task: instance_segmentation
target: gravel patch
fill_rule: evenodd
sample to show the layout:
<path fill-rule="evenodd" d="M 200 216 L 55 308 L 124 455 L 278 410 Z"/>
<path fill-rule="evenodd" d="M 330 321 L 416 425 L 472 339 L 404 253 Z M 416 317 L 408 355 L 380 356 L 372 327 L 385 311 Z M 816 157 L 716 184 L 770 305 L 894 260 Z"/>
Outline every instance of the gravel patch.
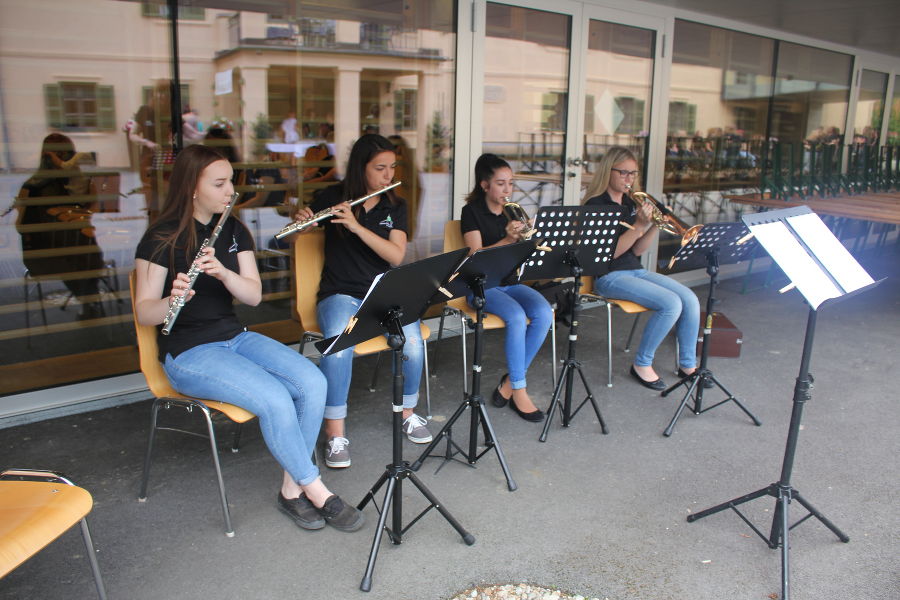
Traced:
<path fill-rule="evenodd" d="M 561 591 L 530 584 L 507 584 L 501 585 L 478 586 L 460 593 L 452 597 L 451 600 L 601 600 L 598 598 L 589 598 L 581 595 L 565 593 Z"/>

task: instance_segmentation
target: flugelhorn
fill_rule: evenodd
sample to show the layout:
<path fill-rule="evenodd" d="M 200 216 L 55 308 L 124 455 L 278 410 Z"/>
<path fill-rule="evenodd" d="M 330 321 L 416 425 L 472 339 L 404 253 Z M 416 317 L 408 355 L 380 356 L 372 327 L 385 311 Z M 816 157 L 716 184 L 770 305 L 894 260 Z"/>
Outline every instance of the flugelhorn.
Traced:
<path fill-rule="evenodd" d="M 696 238 L 703 226 L 701 223 L 693 226 L 688 225 L 676 217 L 673 212 L 660 202 L 645 192 L 636 191 L 629 194 L 639 208 L 648 202 L 652 208 L 652 212 L 651 219 L 656 227 L 662 231 L 681 238 L 681 246 L 687 245 Z"/>
<path fill-rule="evenodd" d="M 515 221 L 520 222 L 523 226 L 519 233 L 523 240 L 528 240 L 534 235 L 535 231 L 528 216 L 526 211 L 518 203 L 510 201 L 509 197 L 505 197 L 504 200 L 503 210 L 505 214 L 510 221 Z"/>
<path fill-rule="evenodd" d="M 302 231 L 316 223 L 332 217 L 334 213 L 334 208 L 333 206 L 317 212 L 310 218 L 300 221 L 291 223 L 278 232 L 274 237 L 279 240 L 288 235 Z M 395 188 L 403 183 L 399 181 L 386 186 L 380 190 L 359 198 L 353 200 L 349 202 L 351 207 L 355 206 L 386 191 Z"/>

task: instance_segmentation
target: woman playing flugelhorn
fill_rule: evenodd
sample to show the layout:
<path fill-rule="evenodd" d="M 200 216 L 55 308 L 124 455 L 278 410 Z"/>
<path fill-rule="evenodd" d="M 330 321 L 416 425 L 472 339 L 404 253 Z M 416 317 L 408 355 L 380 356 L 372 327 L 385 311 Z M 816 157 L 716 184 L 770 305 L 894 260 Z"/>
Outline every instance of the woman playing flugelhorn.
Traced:
<path fill-rule="evenodd" d="M 654 223 L 652 202 L 645 202 L 639 208 L 629 194 L 640 189 L 639 174 L 637 158 L 629 149 L 612 146 L 598 163 L 595 176 L 585 195 L 585 205 L 621 207 L 621 219 L 632 227 L 620 226 L 620 233 L 609 273 L 596 279 L 595 290 L 605 297 L 635 302 L 654 312 L 645 327 L 630 373 L 643 386 L 660 391 L 668 387 L 654 370 L 652 364 L 656 350 L 674 324 L 679 345 L 679 376 L 691 374 L 696 368 L 696 342 L 699 329 L 699 300 L 690 289 L 667 276 L 644 269 L 638 257 L 651 247 L 659 231 Z"/>
<path fill-rule="evenodd" d="M 545 339 L 551 324 L 552 310 L 546 299 L 539 292 L 528 286 L 519 284 L 486 289 L 484 310 L 501 318 L 506 326 L 505 350 L 508 373 L 502 376 L 493 394 L 493 403 L 500 408 L 508 403 L 517 414 L 528 421 L 541 422 L 545 414 L 534 405 L 527 392 L 526 372 Z M 475 167 L 475 186 L 466 199 L 467 204 L 462 208 L 461 227 L 465 243 L 472 251 L 521 241 L 529 224 L 520 220 L 508 218 L 503 208 L 512 191 L 513 173 L 508 162 L 493 154 L 483 154 L 477 161 Z"/>

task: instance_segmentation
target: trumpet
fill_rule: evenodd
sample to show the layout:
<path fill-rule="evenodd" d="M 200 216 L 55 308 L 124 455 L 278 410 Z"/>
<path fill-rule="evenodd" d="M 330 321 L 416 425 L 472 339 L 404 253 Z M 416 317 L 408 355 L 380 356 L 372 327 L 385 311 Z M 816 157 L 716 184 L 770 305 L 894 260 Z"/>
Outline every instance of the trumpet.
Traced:
<path fill-rule="evenodd" d="M 689 226 L 675 216 L 673 212 L 660 202 L 647 193 L 636 191 L 629 194 L 639 208 L 646 203 L 650 203 L 652 210 L 651 218 L 655 226 L 662 231 L 676 236 L 681 237 L 681 246 L 685 246 L 696 238 L 704 224 L 698 224 L 693 226 Z"/>
<path fill-rule="evenodd" d="M 291 234 L 303 231 L 312 225 L 316 223 L 332 217 L 334 213 L 334 207 L 330 207 L 317 212 L 310 218 L 300 221 L 291 223 L 278 232 L 274 237 L 279 240 Z M 359 198 L 353 200 L 348 203 L 353 207 L 388 190 L 393 189 L 403 183 L 399 181 L 386 186 L 380 190 Z"/>
<path fill-rule="evenodd" d="M 503 210 L 505 214 L 510 221 L 519 221 L 523 226 L 519 233 L 523 240 L 528 240 L 534 235 L 535 231 L 528 216 L 526 211 L 518 203 L 510 201 L 509 197 L 504 197 L 505 202 L 503 206 Z"/>

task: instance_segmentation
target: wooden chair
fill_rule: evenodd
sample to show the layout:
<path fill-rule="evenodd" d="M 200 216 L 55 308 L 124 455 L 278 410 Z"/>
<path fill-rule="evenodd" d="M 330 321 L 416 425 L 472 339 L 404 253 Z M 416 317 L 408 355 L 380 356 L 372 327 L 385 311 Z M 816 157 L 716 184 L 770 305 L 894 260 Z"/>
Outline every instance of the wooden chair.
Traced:
<path fill-rule="evenodd" d="M 149 388 L 155 397 L 151 413 L 151 427 L 138 500 L 142 503 L 146 501 L 152 453 L 157 430 L 173 431 L 209 439 L 213 462 L 217 478 L 227 537 L 233 537 L 234 533 L 230 518 L 214 429 L 211 416 L 212 409 L 219 412 L 235 423 L 236 427 L 231 452 L 238 452 L 242 425 L 255 418 L 255 415 L 237 406 L 226 403 L 189 397 L 178 393 L 172 387 L 158 358 L 157 327 L 138 324 L 134 303 L 135 299 L 135 272 L 131 271 L 129 279 L 135 327 L 140 359 L 141 370 L 145 377 Z M 191 413 L 195 409 L 199 409 L 205 420 L 207 433 L 203 434 L 175 427 L 161 426 L 158 421 L 160 407 L 167 409 L 174 406 L 181 407 Z"/>
<path fill-rule="evenodd" d="M 307 342 L 324 339 L 318 324 L 316 310 L 318 289 L 324 264 L 324 231 L 316 230 L 294 236 L 293 264 L 295 288 L 295 316 L 298 320 L 303 331 L 298 350 L 302 354 Z M 384 336 L 378 336 L 365 342 L 355 345 L 354 356 L 362 356 L 378 353 L 380 363 L 380 353 L 390 349 Z M 424 362 L 427 418 L 431 418 L 430 388 L 427 343 L 431 330 L 422 322 L 420 330 L 424 346 Z M 375 382 L 378 370 L 377 364 L 368 390 L 375 391 Z"/>
<path fill-rule="evenodd" d="M 51 472 L 22 469 L 0 472 L 0 579 L 5 576 L 74 526 L 79 523 L 99 598 L 106 600 L 106 594 L 86 517 L 93 507 L 92 496 L 84 489 L 76 486 L 66 478 Z"/>
<path fill-rule="evenodd" d="M 475 322 L 477 315 L 476 311 L 468 305 L 466 298 L 462 297 L 448 301 L 440 318 L 439 326 L 438 341 L 442 339 L 444 320 L 446 316 L 457 316 L 460 320 L 462 351 L 462 360 L 464 392 L 468 394 L 467 347 L 467 327 Z M 447 252 L 461 248 L 465 246 L 459 220 L 452 220 L 445 223 L 443 252 Z M 483 318 L 483 327 L 484 331 L 505 328 L 505 323 L 501 318 L 493 314 L 485 312 Z M 551 318 L 551 339 L 552 349 L 551 378 L 555 388 L 556 378 L 556 335 L 555 318 Z M 436 373 L 436 355 L 433 364 Z"/>

